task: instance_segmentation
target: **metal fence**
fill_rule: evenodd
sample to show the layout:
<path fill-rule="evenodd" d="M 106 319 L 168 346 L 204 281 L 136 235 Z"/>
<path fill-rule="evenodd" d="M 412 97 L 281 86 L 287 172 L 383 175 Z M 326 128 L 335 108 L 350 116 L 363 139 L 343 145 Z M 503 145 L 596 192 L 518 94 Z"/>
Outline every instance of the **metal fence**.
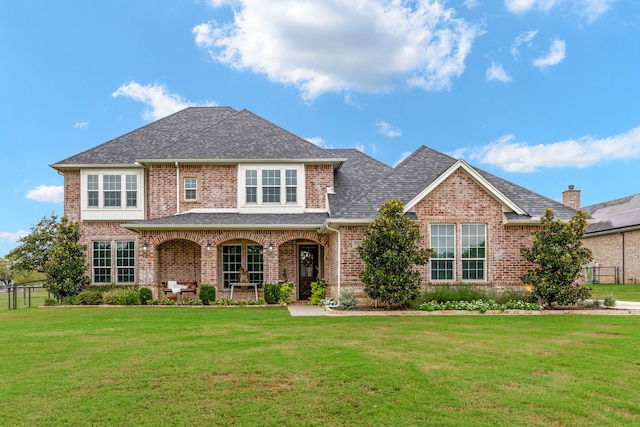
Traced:
<path fill-rule="evenodd" d="M 19 308 L 28 308 L 35 306 L 43 305 L 46 298 L 50 297 L 48 290 L 39 282 L 31 282 L 34 284 L 12 284 L 5 287 L 5 289 L 7 296 L 7 305 L 4 306 L 11 310 L 16 310 Z"/>
<path fill-rule="evenodd" d="M 592 267 L 584 267 L 582 271 L 582 275 L 588 283 L 593 284 L 605 283 L 610 284 L 620 284 L 620 271 L 619 267 L 615 266 L 594 266 Z"/>

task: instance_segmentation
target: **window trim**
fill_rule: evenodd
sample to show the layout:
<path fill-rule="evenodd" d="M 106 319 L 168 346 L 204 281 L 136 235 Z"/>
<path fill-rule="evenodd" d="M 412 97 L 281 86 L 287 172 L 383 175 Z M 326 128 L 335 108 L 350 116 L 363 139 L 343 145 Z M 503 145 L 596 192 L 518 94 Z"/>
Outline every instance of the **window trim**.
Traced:
<path fill-rule="evenodd" d="M 183 200 L 187 203 L 192 202 L 196 202 L 199 200 L 198 193 L 198 178 L 191 176 L 187 176 L 183 178 Z M 191 198 L 187 197 L 187 191 L 195 191 L 195 197 Z M 187 186 L 187 180 L 193 181 L 194 187 L 192 188 Z"/>
<path fill-rule="evenodd" d="M 81 220 L 140 220 L 145 219 L 145 197 L 144 170 L 139 168 L 115 168 L 111 169 L 82 169 L 80 176 L 80 192 Z M 119 192 L 120 206 L 105 206 L 105 194 L 114 191 Z M 105 176 L 119 176 L 120 184 L 118 190 L 105 189 Z M 131 206 L 133 200 L 136 206 Z"/>
<path fill-rule="evenodd" d="M 137 242 L 132 239 L 113 239 L 109 240 L 101 239 L 91 241 L 91 276 L 92 284 L 132 284 L 136 283 L 138 270 L 137 253 Z M 134 272 L 126 274 L 133 279 L 130 281 L 120 281 L 121 271 L 125 269 L 132 269 Z M 132 247 L 122 249 L 128 251 L 127 257 L 120 257 L 121 244 L 128 244 Z M 102 258 L 95 256 L 97 251 L 103 250 L 106 256 Z M 107 249 L 96 248 L 96 244 L 104 244 L 109 245 Z M 96 276 L 104 275 L 108 280 L 96 281 Z M 126 260 L 132 265 L 119 265 L 121 260 Z M 104 265 L 96 265 L 96 260 L 104 259 Z M 106 270 L 97 275 L 96 269 Z"/>
<path fill-rule="evenodd" d="M 461 239 L 460 256 L 461 266 L 460 264 L 461 280 L 465 282 L 479 282 L 486 281 L 487 273 L 487 230 L 486 224 L 480 223 L 462 223 L 460 226 L 460 235 Z M 465 247 L 464 243 L 465 235 L 464 231 L 465 227 L 470 227 L 472 226 L 481 226 L 484 232 L 482 237 L 484 245 L 483 250 L 484 257 L 464 257 Z M 482 278 L 463 279 L 465 272 L 464 263 L 475 261 L 475 262 L 482 261 Z M 470 235 L 470 234 L 466 237 L 479 237 L 479 234 Z M 472 249 L 469 245 L 469 250 Z"/>
<path fill-rule="evenodd" d="M 255 164 L 242 164 L 238 165 L 238 172 L 237 205 L 239 210 L 245 212 L 258 210 L 262 212 L 269 213 L 285 212 L 290 213 L 302 213 L 305 208 L 305 169 L 304 164 L 296 163 L 257 163 Z M 268 185 L 263 182 L 263 171 L 268 171 L 270 170 L 279 171 L 279 184 L 275 185 Z M 269 188 L 279 187 L 279 201 L 275 202 L 265 202 L 263 198 L 264 196 L 264 188 Z M 252 188 L 255 193 L 255 201 L 247 202 L 247 188 Z M 255 171 L 254 176 L 250 177 L 251 183 L 248 185 L 247 171 Z M 295 202 L 287 201 L 292 199 L 291 188 L 295 188 Z M 288 171 L 294 171 L 294 179 Z M 295 185 L 290 184 L 295 179 Z"/>
<path fill-rule="evenodd" d="M 434 248 L 434 240 L 433 226 L 453 226 L 453 240 L 454 244 L 453 251 L 453 258 L 438 258 L 432 255 L 430 259 L 429 268 L 430 282 L 443 282 L 452 283 L 456 282 L 467 283 L 479 283 L 487 281 L 488 273 L 488 258 L 487 253 L 488 247 L 487 243 L 488 239 L 488 228 L 486 223 L 478 222 L 450 223 L 429 223 L 429 239 L 430 247 Z M 464 257 L 464 253 L 466 249 L 473 249 L 464 245 L 465 237 L 479 237 L 479 234 L 469 235 L 464 235 L 464 230 L 471 226 L 482 226 L 484 233 L 484 246 L 483 257 Z M 443 261 L 452 261 L 452 279 L 446 279 L 434 278 L 433 271 L 434 262 Z M 469 270 L 464 267 L 465 263 L 474 262 L 482 262 L 482 278 L 463 278 Z"/>
<path fill-rule="evenodd" d="M 429 228 L 430 234 L 430 247 L 434 248 L 433 241 L 434 235 L 433 230 L 434 226 L 442 227 L 440 226 L 451 227 L 453 230 L 453 246 L 452 251 L 453 257 L 449 257 L 445 258 L 436 257 L 432 255 L 430 259 L 430 275 L 432 281 L 439 281 L 454 282 L 456 279 L 456 271 L 457 261 L 456 252 L 457 254 L 456 224 L 452 223 L 432 223 Z M 451 278 L 447 279 L 433 278 L 433 263 L 438 261 L 451 262 Z M 448 234 L 443 237 L 448 237 Z M 450 249 L 447 246 L 446 249 Z"/>
<path fill-rule="evenodd" d="M 264 280 L 264 247 L 256 242 L 250 241 L 236 243 L 230 242 L 222 245 L 220 260 L 221 283 L 223 289 L 230 289 L 230 286 L 226 282 L 225 274 L 236 275 L 236 281 L 238 280 L 237 275 L 237 267 L 234 271 L 225 269 L 225 248 L 230 247 L 240 247 L 240 265 L 249 271 L 250 283 L 254 283 L 258 284 L 258 287 L 262 287 Z M 255 263 L 249 264 L 249 247 L 256 247 L 260 248 L 262 257 L 260 264 L 262 267 L 262 271 L 252 271 L 251 268 Z M 230 281 L 229 283 L 238 283 L 236 282 Z"/>

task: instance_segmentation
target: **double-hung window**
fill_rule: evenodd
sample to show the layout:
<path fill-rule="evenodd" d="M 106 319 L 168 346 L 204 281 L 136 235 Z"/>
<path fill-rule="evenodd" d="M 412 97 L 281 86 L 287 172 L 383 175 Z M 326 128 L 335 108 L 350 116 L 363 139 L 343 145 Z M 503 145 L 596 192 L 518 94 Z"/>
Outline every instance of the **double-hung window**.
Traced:
<path fill-rule="evenodd" d="M 92 244 L 92 257 L 93 283 L 114 283 L 115 276 L 115 283 L 135 283 L 135 241 L 94 241 Z M 115 258 L 115 266 L 112 260 Z"/>
<path fill-rule="evenodd" d="M 188 201 L 193 201 L 197 200 L 197 178 L 193 177 L 189 177 L 184 179 L 184 199 Z"/>
<path fill-rule="evenodd" d="M 129 220 L 144 219 L 144 171 L 136 169 L 90 169 L 82 171 L 81 177 L 82 181 L 81 204 L 82 208 L 81 215 L 82 220 Z"/>
<path fill-rule="evenodd" d="M 236 283 L 239 281 L 238 270 L 241 266 L 249 271 L 249 283 L 262 284 L 264 275 L 263 272 L 263 249 L 261 245 L 241 244 L 234 244 L 232 245 L 224 245 L 222 249 L 222 264 L 223 286 L 227 289 L 231 283 Z"/>
<path fill-rule="evenodd" d="M 486 224 L 463 224 L 459 225 L 455 224 L 432 224 L 430 228 L 430 244 L 434 251 L 431 257 L 431 280 L 456 280 L 456 270 L 460 268 L 460 273 L 457 277 L 457 280 L 470 281 L 479 281 L 486 280 Z M 458 231 L 460 235 L 460 240 L 456 239 Z"/>

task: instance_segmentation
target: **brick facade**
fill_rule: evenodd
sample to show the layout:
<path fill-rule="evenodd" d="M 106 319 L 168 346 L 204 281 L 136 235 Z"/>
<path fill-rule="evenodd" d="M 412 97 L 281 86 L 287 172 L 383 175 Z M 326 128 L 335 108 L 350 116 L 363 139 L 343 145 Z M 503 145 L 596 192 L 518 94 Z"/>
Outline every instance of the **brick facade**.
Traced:
<path fill-rule="evenodd" d="M 626 232 L 607 234 L 584 238 L 582 240 L 583 244 L 592 251 L 593 257 L 591 267 L 595 266 L 604 267 L 601 271 L 603 275 L 599 280 L 603 283 L 613 283 L 615 279 L 613 272 L 610 268 L 615 266 L 618 270 L 618 281 L 621 283 L 640 283 L 640 230 Z"/>
<path fill-rule="evenodd" d="M 334 184 L 333 168 L 332 165 L 305 165 L 305 188 L 306 208 L 326 208 L 326 196 L 328 188 L 333 188 Z"/>

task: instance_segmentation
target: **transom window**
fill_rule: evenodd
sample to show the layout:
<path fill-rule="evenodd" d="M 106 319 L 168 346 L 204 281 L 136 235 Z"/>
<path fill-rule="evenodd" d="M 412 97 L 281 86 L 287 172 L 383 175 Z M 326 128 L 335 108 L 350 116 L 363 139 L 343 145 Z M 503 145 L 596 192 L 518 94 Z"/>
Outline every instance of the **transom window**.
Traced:
<path fill-rule="evenodd" d="M 190 177 L 184 179 L 184 199 L 193 201 L 197 199 L 197 178 Z"/>
<path fill-rule="evenodd" d="M 456 267 L 461 269 L 459 279 L 466 281 L 486 280 L 486 226 L 482 224 L 460 224 L 460 250 L 456 250 L 456 224 L 432 224 L 430 228 L 430 240 L 434 253 L 431 258 L 431 280 L 454 280 Z"/>
<path fill-rule="evenodd" d="M 92 257 L 93 283 L 114 283 L 113 278 L 116 277 L 116 283 L 135 283 L 135 241 L 94 241 L 92 244 Z M 115 255 L 115 266 L 112 261 Z M 115 247 L 115 254 L 112 252 Z"/>
<path fill-rule="evenodd" d="M 249 271 L 249 283 L 263 284 L 263 249 L 261 245 L 243 244 L 236 244 L 232 245 L 224 245 L 222 248 L 222 263 L 223 285 L 227 289 L 231 283 L 238 283 L 239 279 L 238 274 L 238 270 L 241 266 Z"/>

